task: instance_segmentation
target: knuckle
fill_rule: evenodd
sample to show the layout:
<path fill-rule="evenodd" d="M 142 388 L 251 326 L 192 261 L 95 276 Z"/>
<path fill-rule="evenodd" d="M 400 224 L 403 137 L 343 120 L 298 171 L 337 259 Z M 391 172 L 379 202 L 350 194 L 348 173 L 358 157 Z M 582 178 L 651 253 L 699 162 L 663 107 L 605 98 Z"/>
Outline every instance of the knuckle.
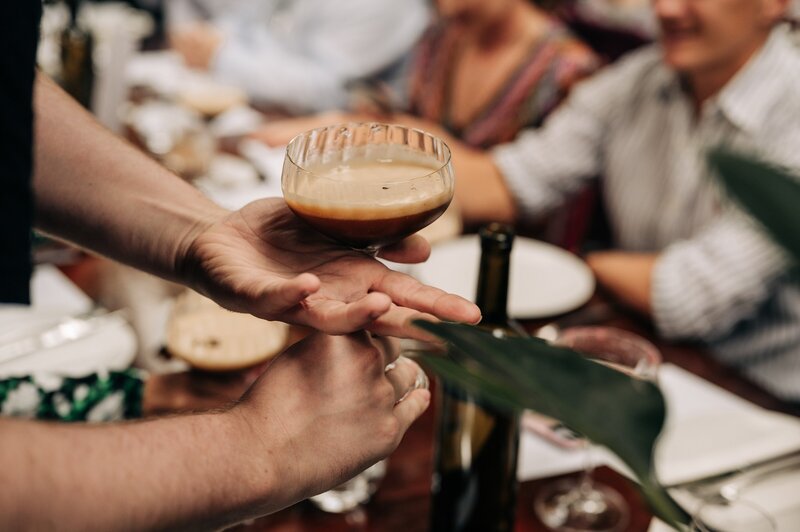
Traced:
<path fill-rule="evenodd" d="M 394 386 L 387 380 L 381 380 L 379 385 L 376 388 L 375 393 L 376 405 L 380 405 L 380 408 L 384 408 L 387 405 L 393 405 L 396 399 Z"/>
<path fill-rule="evenodd" d="M 358 355 L 363 364 L 366 369 L 372 369 L 377 366 L 383 367 L 383 357 L 381 352 L 376 346 L 365 346 Z"/>
<path fill-rule="evenodd" d="M 399 420 L 390 414 L 383 420 L 381 422 L 378 429 L 380 440 L 387 446 L 392 447 L 396 445 L 401 435 L 401 428 Z"/>

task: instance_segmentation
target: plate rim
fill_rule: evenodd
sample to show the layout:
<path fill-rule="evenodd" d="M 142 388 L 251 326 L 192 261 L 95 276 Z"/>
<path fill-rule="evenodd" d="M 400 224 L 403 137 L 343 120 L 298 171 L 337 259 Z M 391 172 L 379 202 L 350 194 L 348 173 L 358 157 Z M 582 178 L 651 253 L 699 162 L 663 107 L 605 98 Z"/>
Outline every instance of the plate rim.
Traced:
<path fill-rule="evenodd" d="M 579 308 L 591 299 L 596 289 L 596 279 L 588 265 L 578 256 L 553 244 L 529 237 L 516 236 L 512 254 L 523 253 L 527 250 L 540 249 L 556 255 L 568 261 L 584 274 L 586 285 L 583 291 L 576 291 L 576 295 L 552 310 L 547 312 L 534 312 L 512 307 L 511 297 L 509 300 L 509 316 L 515 319 L 542 319 L 558 316 Z M 472 244 L 477 247 L 480 237 L 476 234 L 462 236 L 437 243 L 432 246 L 431 257 L 438 251 L 450 247 L 458 248 Z M 430 283 L 421 275 L 428 261 L 412 265 L 409 269 L 409 274 L 424 283 Z"/>

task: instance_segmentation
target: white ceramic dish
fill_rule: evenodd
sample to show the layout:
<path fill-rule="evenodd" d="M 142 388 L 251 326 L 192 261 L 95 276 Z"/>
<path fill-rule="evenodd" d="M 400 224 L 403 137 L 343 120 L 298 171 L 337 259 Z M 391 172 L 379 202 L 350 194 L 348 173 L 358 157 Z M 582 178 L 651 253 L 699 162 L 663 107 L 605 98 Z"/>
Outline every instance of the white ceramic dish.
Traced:
<path fill-rule="evenodd" d="M 592 296 L 595 286 L 594 277 L 587 265 L 576 256 L 555 246 L 527 238 L 516 237 L 512 253 L 511 276 L 509 292 L 509 314 L 515 318 L 543 318 L 558 315 L 580 307 Z M 478 236 L 468 236 L 434 245 L 429 261 L 410 268 L 411 274 L 423 282 L 474 301 L 480 257 L 480 245 Z"/>

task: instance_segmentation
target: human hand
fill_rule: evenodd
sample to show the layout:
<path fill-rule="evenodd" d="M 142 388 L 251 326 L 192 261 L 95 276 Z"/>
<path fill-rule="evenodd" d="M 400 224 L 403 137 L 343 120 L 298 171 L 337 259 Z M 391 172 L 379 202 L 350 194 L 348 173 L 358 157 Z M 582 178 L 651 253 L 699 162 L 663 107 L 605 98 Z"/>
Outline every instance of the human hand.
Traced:
<path fill-rule="evenodd" d="M 178 274 L 192 287 L 230 310 L 249 313 L 262 318 L 309 326 L 333 334 L 346 333 L 365 328 L 382 335 L 416 337 L 427 337 L 408 323 L 413 318 L 428 317 L 423 312 L 445 320 L 476 323 L 481 314 L 475 305 L 459 297 L 422 284 L 409 276 L 392 271 L 373 258 L 344 246 L 314 231 L 293 214 L 282 199 L 272 198 L 254 202 L 220 220 L 193 237 L 178 261 Z M 421 237 L 414 236 L 381 251 L 382 257 L 397 262 L 422 262 L 430 252 L 429 244 Z"/>
<path fill-rule="evenodd" d="M 170 46 L 181 55 L 189 67 L 205 70 L 209 68 L 216 52 L 223 42 L 223 34 L 211 25 L 204 23 L 196 23 L 176 29 L 169 34 Z"/>
<path fill-rule="evenodd" d="M 270 146 L 285 146 L 296 136 L 302 133 L 313 129 L 346 122 L 357 122 L 359 117 L 338 111 L 331 111 L 307 116 L 271 121 L 250 134 L 251 137 Z"/>
<path fill-rule="evenodd" d="M 399 364 L 387 374 L 384 368 L 397 357 L 397 345 L 384 338 L 373 338 L 366 332 L 345 336 L 332 336 L 316 333 L 291 347 L 274 361 L 230 414 L 241 419 L 243 441 L 255 441 L 253 472 L 262 471 L 276 479 L 274 491 L 264 512 L 273 511 L 338 485 L 390 454 L 397 446 L 411 423 L 423 413 L 430 401 L 430 392 L 424 389 L 413 390 L 397 403 L 414 382 L 419 368 L 415 363 Z"/>

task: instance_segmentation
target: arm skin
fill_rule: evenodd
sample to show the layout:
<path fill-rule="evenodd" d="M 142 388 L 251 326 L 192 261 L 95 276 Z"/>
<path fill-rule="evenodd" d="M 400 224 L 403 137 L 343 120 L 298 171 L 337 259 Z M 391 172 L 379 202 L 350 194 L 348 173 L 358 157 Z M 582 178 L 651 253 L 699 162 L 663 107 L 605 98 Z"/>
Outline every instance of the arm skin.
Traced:
<path fill-rule="evenodd" d="M 96 425 L 50 424 L 6 419 L 0 420 L 0 482 L 12 488 L 0 491 L 0 530 L 143 530 L 158 529 L 215 530 L 252 517 L 267 514 L 333 487 L 394 451 L 408 427 L 426 408 L 431 397 L 427 390 L 413 390 L 400 404 L 394 404 L 415 379 L 418 368 L 414 363 L 401 364 L 387 376 L 383 368 L 398 355 L 396 347 L 362 333 L 348 336 L 313 335 L 291 347 L 271 364 L 239 403 L 220 412 L 122 424 Z"/>
<path fill-rule="evenodd" d="M 34 102 L 35 116 L 35 159 L 34 186 L 36 205 L 35 223 L 39 229 L 170 280 L 180 281 L 176 274 L 176 266 L 196 233 L 201 229 L 227 214 L 188 183 L 184 182 L 128 144 L 107 131 L 51 81 L 40 74 L 36 81 Z"/>
<path fill-rule="evenodd" d="M 407 322 L 425 312 L 446 320 L 477 322 L 480 317 L 477 307 L 463 299 L 423 285 L 405 275 L 395 273 L 373 259 L 338 244 L 314 232 L 292 214 L 281 199 L 262 199 L 231 213 L 215 205 L 201 193 L 102 128 L 88 114 L 41 74 L 36 83 L 35 173 L 36 225 L 42 230 L 156 275 L 186 284 L 232 310 L 308 326 L 338 335 L 367 327 L 380 334 L 419 336 Z M 382 252 L 383 257 L 399 262 L 419 262 L 426 259 L 431 248 L 421 237 L 412 237 Z"/>
<path fill-rule="evenodd" d="M 653 270 L 658 258 L 658 254 L 648 253 L 636 253 L 615 251 L 593 253 L 587 256 L 587 263 L 595 275 L 599 284 L 624 304 L 648 316 L 652 316 L 652 300 L 651 295 Z"/>
<path fill-rule="evenodd" d="M 200 523 L 213 512 L 218 524 L 237 520 L 237 513 L 260 498 L 267 501 L 278 484 L 271 467 L 259 450 L 253 437 L 234 416 L 227 414 L 207 414 L 137 423 L 97 426 L 38 423 L 12 420 L 0 420 L 3 437 L 0 446 L 0 480 L 11 488 L 0 497 L 0 529 L 76 529 L 93 530 L 170 528 L 187 524 L 187 516 L 193 516 Z"/>

